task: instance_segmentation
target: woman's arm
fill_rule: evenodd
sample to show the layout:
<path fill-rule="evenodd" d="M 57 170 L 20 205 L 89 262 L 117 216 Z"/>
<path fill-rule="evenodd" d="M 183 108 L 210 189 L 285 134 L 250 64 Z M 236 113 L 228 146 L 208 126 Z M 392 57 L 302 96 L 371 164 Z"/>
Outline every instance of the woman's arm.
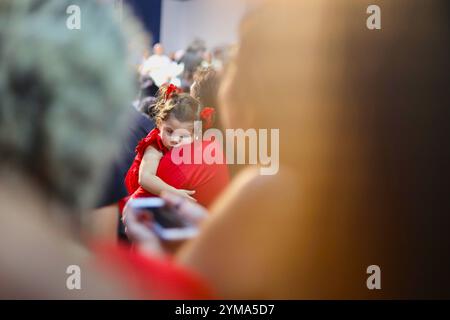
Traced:
<path fill-rule="evenodd" d="M 143 157 L 139 170 L 139 183 L 144 189 L 153 194 L 159 196 L 163 191 L 167 191 L 175 193 L 191 199 L 196 201 L 190 196 L 196 192 L 194 191 L 180 189 L 177 189 L 164 182 L 163 180 L 156 176 L 157 168 L 158 170 L 159 163 L 162 157 L 162 153 L 156 149 L 150 146 L 146 150 Z"/>
<path fill-rule="evenodd" d="M 290 297 L 290 290 L 295 284 L 295 277 L 300 271 L 294 267 L 300 247 L 298 239 L 301 228 L 299 223 L 300 215 L 293 200 L 298 196 L 296 184 L 287 174 L 280 174 L 270 177 L 264 177 L 253 171 L 248 171 L 238 177 L 220 200 L 211 210 L 210 218 L 204 222 L 199 237 L 188 243 L 181 249 L 177 256 L 179 261 L 203 275 L 213 286 L 221 297 L 237 299 L 255 299 L 275 297 Z"/>

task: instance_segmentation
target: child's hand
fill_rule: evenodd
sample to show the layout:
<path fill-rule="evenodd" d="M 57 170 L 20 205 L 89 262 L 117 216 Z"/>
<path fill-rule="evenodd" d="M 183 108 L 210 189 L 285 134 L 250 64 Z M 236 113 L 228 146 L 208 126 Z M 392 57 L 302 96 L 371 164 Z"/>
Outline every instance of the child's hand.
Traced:
<path fill-rule="evenodd" d="M 175 190 L 175 194 L 176 194 L 189 199 L 195 202 L 197 202 L 198 201 L 191 196 L 191 195 L 195 194 L 195 192 L 194 190 L 176 189 Z"/>

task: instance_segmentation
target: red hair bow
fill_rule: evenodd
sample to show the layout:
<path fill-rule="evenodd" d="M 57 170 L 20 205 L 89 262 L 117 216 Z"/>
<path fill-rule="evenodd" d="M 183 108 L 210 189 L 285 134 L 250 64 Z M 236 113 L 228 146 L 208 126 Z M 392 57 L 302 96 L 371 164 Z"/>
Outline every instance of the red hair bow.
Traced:
<path fill-rule="evenodd" d="M 181 89 L 176 86 L 172 84 L 168 85 L 165 95 L 165 99 L 166 101 L 171 98 L 171 97 L 174 92 L 176 93 L 180 93 L 181 91 Z"/>
<path fill-rule="evenodd" d="M 206 130 L 212 127 L 214 122 L 215 109 L 214 108 L 206 107 L 200 113 L 200 117 L 203 122 L 204 129 Z"/>

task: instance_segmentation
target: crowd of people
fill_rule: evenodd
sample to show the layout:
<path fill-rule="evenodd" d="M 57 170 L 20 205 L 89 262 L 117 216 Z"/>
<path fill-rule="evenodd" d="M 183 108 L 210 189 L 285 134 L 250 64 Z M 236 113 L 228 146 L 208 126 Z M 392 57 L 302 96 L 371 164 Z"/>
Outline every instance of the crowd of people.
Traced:
<path fill-rule="evenodd" d="M 65 29 L 65 8 L 72 3 L 68 0 L 2 0 L 0 8 L 0 298 L 76 299 L 80 298 L 209 299 L 450 298 L 450 280 L 447 275 L 450 266 L 448 200 L 449 149 L 444 144 L 449 135 L 449 81 L 448 2 L 433 0 L 424 5 L 418 0 L 378 1 L 385 18 L 382 30 L 368 30 L 363 21 L 368 1 L 334 0 L 268 0 L 250 12 L 242 21 L 237 48 L 230 61 L 208 52 L 198 40 L 185 51 L 165 57 L 163 45 L 157 43 L 136 69 L 128 49 L 130 40 L 145 43 L 145 34 L 133 16 L 120 21 L 100 1 L 78 0 L 83 9 L 83 28 L 76 31 Z M 196 146 L 206 147 L 218 142 L 195 136 L 195 123 L 207 128 L 275 128 L 280 130 L 280 166 L 277 175 L 260 176 L 257 164 L 236 170 L 225 163 L 175 163 L 173 154 L 181 149 L 194 155 Z M 163 199 L 169 208 L 200 229 L 198 235 L 188 240 L 174 242 L 162 240 L 155 231 L 152 215 L 137 215 L 129 201 L 147 197 Z M 379 265 L 382 271 L 382 290 L 369 290 L 366 284 L 368 266 Z M 82 270 L 82 290 L 67 289 L 67 269 L 74 264 Z M 420 22 L 411 25 L 411 16 Z"/>
<path fill-rule="evenodd" d="M 185 91 L 189 91 L 190 87 L 194 81 L 194 75 L 199 68 L 210 68 L 220 73 L 229 59 L 230 52 L 233 50 L 232 46 L 224 46 L 215 48 L 212 50 L 207 50 L 206 46 L 202 40 L 196 39 L 190 44 L 186 50 L 182 50 L 166 55 L 162 43 L 156 43 L 151 50 L 145 50 L 141 62 L 137 67 L 140 74 L 146 80 L 150 79 L 155 88 L 159 87 L 167 83 L 176 85 Z"/>

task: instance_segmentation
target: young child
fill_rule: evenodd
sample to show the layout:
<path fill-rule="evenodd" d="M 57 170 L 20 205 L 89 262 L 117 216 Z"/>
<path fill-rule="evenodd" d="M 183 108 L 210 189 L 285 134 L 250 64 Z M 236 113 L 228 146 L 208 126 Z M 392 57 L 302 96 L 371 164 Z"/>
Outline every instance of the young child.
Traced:
<path fill-rule="evenodd" d="M 198 120 L 200 116 L 200 103 L 189 95 L 184 93 L 180 93 L 180 89 L 173 85 L 165 86 L 160 89 L 158 99 L 152 110 L 151 115 L 156 124 L 156 128 L 151 131 L 146 138 L 140 141 L 136 149 L 136 157 L 126 176 L 125 183 L 129 194 L 132 195 L 140 186 L 153 195 L 159 196 L 162 191 L 170 191 L 193 200 L 194 190 L 177 189 L 167 184 L 163 180 L 156 176 L 159 163 L 164 154 L 168 152 L 174 147 L 193 142 L 194 121 Z"/>

